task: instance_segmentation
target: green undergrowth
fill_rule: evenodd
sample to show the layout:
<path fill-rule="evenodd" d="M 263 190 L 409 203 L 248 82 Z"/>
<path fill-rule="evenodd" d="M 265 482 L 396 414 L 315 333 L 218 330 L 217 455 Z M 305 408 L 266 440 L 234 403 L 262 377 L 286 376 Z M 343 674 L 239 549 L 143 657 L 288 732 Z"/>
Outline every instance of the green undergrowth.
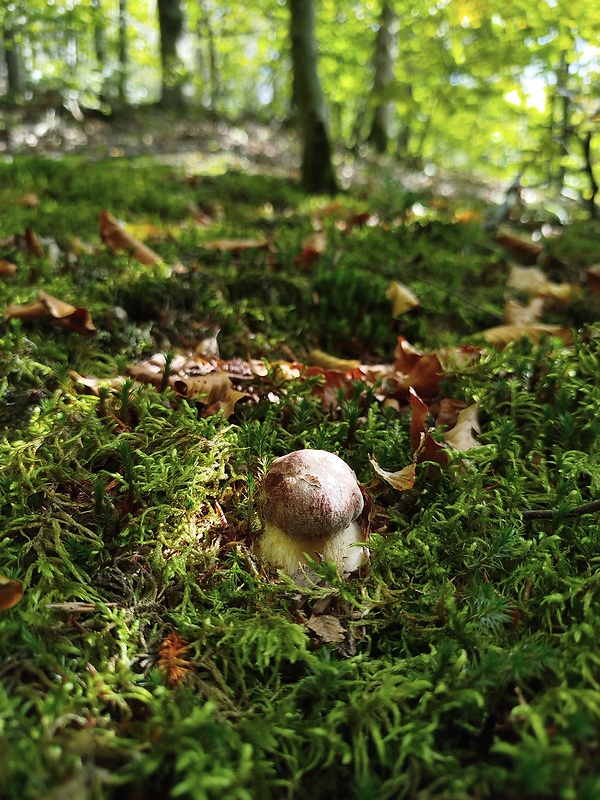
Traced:
<path fill-rule="evenodd" d="M 89 165 L 35 160 L 3 165 L 1 238 L 30 226 L 67 248 L 73 236 L 94 244 L 75 260 L 31 257 L 6 244 L 1 255 L 17 262 L 17 274 L 0 282 L 2 306 L 34 300 L 39 288 L 90 311 L 99 332 L 90 339 L 40 322 L 5 321 L 0 328 L 0 468 L 0 573 L 25 585 L 23 600 L 0 615 L 0 796 L 8 798 L 226 798 L 230 800 L 343 797 L 365 799 L 551 798 L 592 800 L 600 795 L 597 759 L 600 724 L 600 527 L 597 510 L 585 510 L 600 494 L 600 332 L 593 323 L 594 303 L 578 305 L 581 327 L 570 346 L 555 339 L 485 350 L 479 359 L 448 374 L 440 396 L 480 404 L 481 434 L 475 449 L 452 455 L 448 467 L 419 464 L 415 486 L 401 494 L 376 477 L 369 458 L 394 471 L 411 463 L 410 414 L 382 405 L 375 390 L 358 381 L 334 409 L 324 410 L 315 380 L 278 383 L 276 373 L 255 382 L 259 400 L 239 401 L 232 416 L 201 416 L 202 405 L 127 380 L 118 390 L 82 395 L 69 373 L 115 375 L 154 351 L 190 347 L 218 326 L 222 357 L 290 358 L 318 345 L 340 354 L 391 361 L 398 334 L 427 348 L 472 340 L 503 311 L 507 260 L 478 228 L 440 219 L 395 221 L 348 194 L 340 200 L 348 209 L 379 214 L 389 225 L 344 232 L 325 218 L 329 250 L 311 266 L 295 263 L 319 206 L 284 183 L 231 175 L 188 183 L 182 174 L 142 162 Z M 326 564 L 313 564 L 313 580 L 299 583 L 261 564 L 256 554 L 258 484 L 271 458 L 304 446 L 336 451 L 351 465 L 373 501 L 370 563 L 344 581 Z M 152 246 L 188 271 L 175 275 L 163 265 L 143 267 L 125 255 L 116 256 L 97 242 L 97 217 L 103 207 L 130 221 L 150 220 L 172 233 Z M 422 308 L 395 322 L 385 292 L 391 279 L 407 282 L 422 300 Z M 174 631 L 187 643 L 183 680 L 171 682 L 160 663 L 161 646 Z M 211 239 L 271 237 L 275 250 L 225 255 L 201 248 Z M 344 640 L 327 642 L 304 624 L 324 611 L 341 625 Z M 210 229 L 181 225 L 192 201 L 216 218 Z M 37 210 L 7 200 L 35 190 L 42 203 Z M 393 216 L 402 211 L 399 188 Z"/>

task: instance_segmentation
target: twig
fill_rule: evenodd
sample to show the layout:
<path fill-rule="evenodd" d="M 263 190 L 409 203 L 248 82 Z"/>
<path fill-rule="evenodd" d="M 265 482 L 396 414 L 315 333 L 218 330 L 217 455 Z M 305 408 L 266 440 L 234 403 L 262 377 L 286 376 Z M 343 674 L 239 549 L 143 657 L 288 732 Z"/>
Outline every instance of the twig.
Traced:
<path fill-rule="evenodd" d="M 570 509 L 566 516 L 581 516 L 585 514 L 592 513 L 596 511 L 600 511 L 600 500 L 588 502 Z M 529 510 L 525 510 L 523 513 L 523 519 L 551 519 L 560 511 L 554 507 L 549 509 Z"/>

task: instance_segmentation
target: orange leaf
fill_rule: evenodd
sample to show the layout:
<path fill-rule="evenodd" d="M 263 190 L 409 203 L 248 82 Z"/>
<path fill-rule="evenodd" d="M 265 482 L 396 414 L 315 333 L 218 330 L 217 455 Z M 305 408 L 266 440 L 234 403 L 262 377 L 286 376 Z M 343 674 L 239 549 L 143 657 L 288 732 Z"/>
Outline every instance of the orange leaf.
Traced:
<path fill-rule="evenodd" d="M 588 287 L 592 293 L 599 294 L 600 292 L 600 264 L 597 264 L 590 267 L 585 270 Z"/>
<path fill-rule="evenodd" d="M 103 211 L 100 216 L 99 227 L 101 239 L 114 251 L 124 250 L 142 263 L 148 265 L 155 265 L 163 260 L 157 253 L 129 234 L 124 229 L 109 212 Z"/>
<path fill-rule="evenodd" d="M 423 355 L 423 352 L 417 349 L 402 336 L 398 336 L 397 344 L 395 349 L 394 358 L 394 369 L 400 372 L 407 373 L 413 368 Z"/>
<path fill-rule="evenodd" d="M 21 599 L 24 593 L 24 590 L 22 582 L 10 579 L 0 574 L 0 612 L 11 608 L 17 604 Z"/>
<path fill-rule="evenodd" d="M 492 238 L 510 252 L 514 257 L 519 259 L 524 264 L 534 264 L 544 250 L 544 247 L 531 241 L 520 238 L 507 231 L 499 230 Z"/>
<path fill-rule="evenodd" d="M 438 463 L 442 466 L 446 466 L 449 459 L 444 447 L 433 438 L 425 426 L 425 420 L 429 412 L 429 408 L 421 399 L 413 388 L 409 388 L 410 403 L 412 411 L 410 435 L 413 451 L 419 451 L 417 462 L 434 461 Z"/>
<path fill-rule="evenodd" d="M 0 258 L 0 277 L 9 277 L 15 274 L 17 269 L 16 265 L 12 263 Z"/>
<path fill-rule="evenodd" d="M 96 329 L 87 308 L 77 308 L 48 294 L 43 291 L 39 291 L 40 301 L 24 306 L 10 305 L 4 315 L 4 319 L 32 319 L 37 320 L 51 317 L 56 324 L 70 331 L 83 334 L 93 333 Z"/>

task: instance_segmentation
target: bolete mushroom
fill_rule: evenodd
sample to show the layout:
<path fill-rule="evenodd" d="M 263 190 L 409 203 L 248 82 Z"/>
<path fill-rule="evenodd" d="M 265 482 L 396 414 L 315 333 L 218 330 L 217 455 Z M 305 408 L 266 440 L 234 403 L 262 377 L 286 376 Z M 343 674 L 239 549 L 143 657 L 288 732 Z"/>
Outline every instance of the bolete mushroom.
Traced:
<path fill-rule="evenodd" d="M 335 564 L 340 572 L 351 572 L 357 569 L 366 558 L 366 549 L 355 544 L 366 541 L 360 521 L 364 506 L 363 494 L 352 469 L 336 455 L 322 450 L 299 450 L 278 458 L 272 463 L 261 484 L 259 495 L 259 515 L 265 529 L 259 541 L 260 553 L 265 560 L 291 574 L 307 563 L 305 553 L 315 560 L 321 557 Z"/>

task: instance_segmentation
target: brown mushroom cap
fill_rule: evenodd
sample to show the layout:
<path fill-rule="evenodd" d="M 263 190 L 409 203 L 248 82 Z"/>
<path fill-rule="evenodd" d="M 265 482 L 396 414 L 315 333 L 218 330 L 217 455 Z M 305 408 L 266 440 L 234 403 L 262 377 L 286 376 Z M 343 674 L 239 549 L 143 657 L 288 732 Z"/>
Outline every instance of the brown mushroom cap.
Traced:
<path fill-rule="evenodd" d="M 340 533 L 359 517 L 363 509 L 364 500 L 354 472 L 347 464 L 334 454 L 321 450 L 303 450 L 290 453 L 275 460 L 271 465 L 262 482 L 259 495 L 259 514 L 263 523 L 272 525 L 294 538 L 327 538 Z"/>

